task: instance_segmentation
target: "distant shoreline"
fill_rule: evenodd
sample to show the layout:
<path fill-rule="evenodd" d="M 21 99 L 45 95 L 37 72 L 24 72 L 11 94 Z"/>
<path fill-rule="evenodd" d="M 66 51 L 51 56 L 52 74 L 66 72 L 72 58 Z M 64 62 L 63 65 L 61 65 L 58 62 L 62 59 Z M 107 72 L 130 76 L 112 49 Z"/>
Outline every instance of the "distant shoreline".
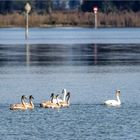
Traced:
<path fill-rule="evenodd" d="M 43 28 L 54 27 L 94 27 L 94 13 L 85 12 L 87 13 L 80 12 L 82 13 L 77 12 L 67 13 L 61 12 L 57 12 L 55 13 L 50 14 L 52 15 L 46 14 L 40 15 L 36 13 L 31 13 L 29 16 L 29 26 L 32 27 L 45 27 Z M 98 27 L 102 28 L 119 27 L 119 28 L 124 27 L 140 27 L 140 12 L 135 13 L 133 12 L 123 12 L 117 13 L 113 12 L 115 13 L 106 13 L 108 14 L 102 13 L 98 13 Z M 14 13 L 13 14 L 1 15 L 0 16 L 0 28 L 3 28 L 8 27 L 6 28 L 13 27 L 24 27 L 25 25 L 25 16 L 24 14 Z"/>
<path fill-rule="evenodd" d="M 77 26 L 69 25 L 59 25 L 61 24 L 57 25 L 53 25 L 43 24 L 45 25 L 33 26 L 28 27 L 31 28 L 53 28 L 57 27 L 55 28 L 60 27 L 74 27 L 89 28 L 94 28 L 94 26 L 88 25 L 75 25 Z M 103 28 L 140 28 L 140 26 L 125 26 L 127 27 L 121 26 L 99 26 L 96 28 L 100 28 L 98 29 Z M 25 26 L 10 25 L 6 26 L 0 26 L 0 30 L 2 28 L 25 28 Z"/>

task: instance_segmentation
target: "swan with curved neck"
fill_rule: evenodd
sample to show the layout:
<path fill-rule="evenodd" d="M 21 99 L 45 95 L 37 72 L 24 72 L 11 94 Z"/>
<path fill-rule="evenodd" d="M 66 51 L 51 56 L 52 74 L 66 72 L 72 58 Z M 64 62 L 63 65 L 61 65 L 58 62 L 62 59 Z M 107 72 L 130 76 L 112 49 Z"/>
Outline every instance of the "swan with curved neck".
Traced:
<path fill-rule="evenodd" d="M 34 105 L 32 100 L 35 98 L 31 95 L 29 97 L 29 103 L 26 103 L 26 107 L 30 109 L 34 109 Z"/>
<path fill-rule="evenodd" d="M 50 97 L 52 99 L 49 101 L 43 101 L 40 105 L 40 107 L 44 107 L 44 109 L 47 105 L 48 104 L 53 103 L 54 96 L 55 96 L 53 92 Z"/>
<path fill-rule="evenodd" d="M 63 89 L 62 92 L 63 98 L 60 98 L 60 95 L 57 96 L 57 100 L 56 97 L 53 92 L 50 97 L 52 99 L 49 101 L 43 101 L 40 105 L 40 107 L 45 107 L 43 108 L 47 107 L 50 103 L 58 104 L 56 103 L 65 102 L 66 101 L 66 97 L 67 93 L 66 89 Z"/>
<path fill-rule="evenodd" d="M 26 96 L 24 94 L 21 98 L 21 103 L 19 104 L 20 103 L 10 105 L 10 110 L 26 110 L 27 109 L 26 104 L 24 100 L 26 99 Z"/>
<path fill-rule="evenodd" d="M 67 93 L 66 89 L 63 89 L 62 93 L 63 95 L 63 102 L 67 101 L 66 100 Z"/>
<path fill-rule="evenodd" d="M 66 100 L 62 102 L 60 102 L 61 107 L 68 107 L 70 104 L 70 92 L 68 92 L 66 96 Z"/>
<path fill-rule="evenodd" d="M 63 89 L 62 92 L 63 97 L 59 97 L 62 95 L 58 95 L 57 100 L 55 99 L 57 98 L 53 98 L 53 103 L 55 103 L 60 102 L 58 103 L 63 102 L 67 101 L 66 100 L 67 93 L 66 89 Z"/>
<path fill-rule="evenodd" d="M 121 101 L 119 97 L 120 97 L 120 90 L 117 90 L 116 92 L 116 96 L 117 100 L 108 100 L 104 102 L 105 105 L 112 106 L 120 106 L 121 105 Z"/>
<path fill-rule="evenodd" d="M 45 106 L 45 108 L 50 108 L 57 109 L 61 107 L 61 105 L 58 100 L 59 95 L 55 95 L 57 96 L 55 97 L 57 102 L 55 104 L 53 101 L 54 96 L 52 97 L 52 101 L 47 103 Z"/>

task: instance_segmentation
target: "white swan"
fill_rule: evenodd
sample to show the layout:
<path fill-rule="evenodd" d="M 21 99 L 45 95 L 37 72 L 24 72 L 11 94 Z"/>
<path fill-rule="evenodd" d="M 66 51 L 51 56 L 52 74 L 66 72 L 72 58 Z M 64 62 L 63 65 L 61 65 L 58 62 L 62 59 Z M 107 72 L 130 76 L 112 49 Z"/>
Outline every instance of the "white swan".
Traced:
<path fill-rule="evenodd" d="M 55 96 L 53 99 L 53 103 L 58 103 L 67 101 L 66 100 L 67 93 L 66 89 L 64 89 L 62 90 L 63 98 L 60 97 L 60 95 L 58 95 L 57 100 Z"/>
<path fill-rule="evenodd" d="M 62 90 L 63 98 L 63 102 L 66 101 L 67 92 L 66 89 L 64 89 Z"/>
<path fill-rule="evenodd" d="M 120 90 L 116 90 L 116 94 L 117 100 L 108 100 L 104 102 L 105 105 L 110 106 L 120 106 L 121 104 L 120 97 L 119 99 L 120 95 Z"/>
<path fill-rule="evenodd" d="M 63 101 L 59 103 L 61 106 L 62 107 L 69 107 L 70 103 L 70 92 L 68 92 L 66 96 L 67 97 L 66 101 Z"/>

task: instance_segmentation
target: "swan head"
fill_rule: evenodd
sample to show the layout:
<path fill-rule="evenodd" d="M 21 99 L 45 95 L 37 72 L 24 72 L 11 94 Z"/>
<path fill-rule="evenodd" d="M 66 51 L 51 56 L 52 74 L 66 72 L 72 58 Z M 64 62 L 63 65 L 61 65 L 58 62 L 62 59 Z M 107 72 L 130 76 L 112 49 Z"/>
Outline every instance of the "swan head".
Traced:
<path fill-rule="evenodd" d="M 68 92 L 67 95 L 67 97 L 70 97 L 70 92 Z"/>
<path fill-rule="evenodd" d="M 51 99 L 52 101 L 55 96 L 53 92 L 50 97 L 51 97 Z"/>
<path fill-rule="evenodd" d="M 49 97 L 53 98 L 54 97 L 54 93 L 51 93 L 51 96 Z"/>
<path fill-rule="evenodd" d="M 120 90 L 116 90 L 116 96 L 120 96 Z"/>
<path fill-rule="evenodd" d="M 54 93 L 51 93 L 50 99 L 51 97 L 51 103 L 53 103 L 54 95 Z"/>
<path fill-rule="evenodd" d="M 67 93 L 66 89 L 63 89 L 62 92 L 63 94 Z"/>
<path fill-rule="evenodd" d="M 31 95 L 29 97 L 30 100 L 35 98 Z"/>
<path fill-rule="evenodd" d="M 26 99 L 28 98 L 24 95 L 22 95 L 21 99 L 24 100 L 22 99 Z"/>

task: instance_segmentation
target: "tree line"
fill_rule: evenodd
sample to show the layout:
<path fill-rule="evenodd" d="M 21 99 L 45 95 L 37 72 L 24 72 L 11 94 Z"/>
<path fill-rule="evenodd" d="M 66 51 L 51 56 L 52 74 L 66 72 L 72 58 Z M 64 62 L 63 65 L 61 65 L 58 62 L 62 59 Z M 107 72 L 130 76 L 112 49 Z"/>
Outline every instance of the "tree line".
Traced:
<path fill-rule="evenodd" d="M 101 12 L 109 13 L 110 12 L 115 12 L 126 11 L 131 12 L 129 11 L 136 12 L 140 11 L 140 0 L 84 0 L 83 5 L 81 5 L 81 7 L 82 11 L 86 11 L 90 12 L 93 11 L 93 7 L 96 6 L 100 9 Z"/>
<path fill-rule="evenodd" d="M 79 10 L 85 12 L 93 12 L 93 7 L 96 6 L 98 7 L 100 11 L 105 13 L 114 12 L 125 11 L 132 12 L 136 12 L 140 11 L 140 0 L 128 0 L 130 1 L 122 0 L 60 0 L 62 1 L 58 0 L 1 0 L 0 3 L 0 12 L 1 14 L 5 14 L 15 12 L 15 11 L 20 13 L 20 12 L 24 11 L 24 6 L 26 2 L 29 2 L 32 6 L 32 10 L 38 13 L 50 13 L 57 10 Z"/>

